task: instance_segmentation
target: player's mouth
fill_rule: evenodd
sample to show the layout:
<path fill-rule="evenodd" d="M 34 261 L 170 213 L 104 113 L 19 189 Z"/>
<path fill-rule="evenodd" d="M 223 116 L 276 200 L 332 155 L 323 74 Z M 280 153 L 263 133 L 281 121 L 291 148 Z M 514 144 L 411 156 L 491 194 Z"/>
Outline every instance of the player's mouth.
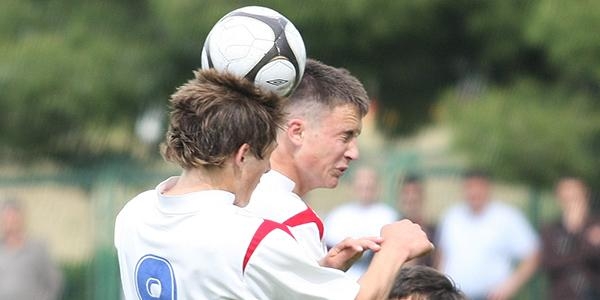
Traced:
<path fill-rule="evenodd" d="M 348 168 L 346 167 L 339 167 L 335 168 L 335 176 L 337 177 L 341 177 L 345 172 Z"/>

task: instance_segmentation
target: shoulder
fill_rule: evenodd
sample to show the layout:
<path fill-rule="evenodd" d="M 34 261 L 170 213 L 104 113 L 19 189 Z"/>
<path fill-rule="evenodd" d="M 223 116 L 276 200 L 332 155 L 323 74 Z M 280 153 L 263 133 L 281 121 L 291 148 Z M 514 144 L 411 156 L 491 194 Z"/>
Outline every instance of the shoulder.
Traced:
<path fill-rule="evenodd" d="M 118 228 L 124 222 L 131 219 L 141 215 L 146 211 L 152 207 L 155 202 L 157 198 L 156 191 L 154 190 L 149 190 L 139 194 L 126 203 L 120 211 L 117 216 L 115 222 L 115 227 Z"/>
<path fill-rule="evenodd" d="M 253 234 L 245 254 L 242 267 L 244 271 L 248 263 L 253 256 L 257 249 L 269 249 L 276 252 L 285 251 L 281 246 L 293 242 L 294 237 L 290 230 L 287 226 L 281 224 L 270 220 L 263 220 L 256 229 Z M 277 236 L 277 239 L 267 239 L 268 236 Z"/>
<path fill-rule="evenodd" d="M 397 215 L 397 214 L 396 210 L 389 205 L 381 202 L 376 204 L 376 209 L 383 214 L 392 215 Z"/>
<path fill-rule="evenodd" d="M 40 256 L 46 256 L 48 253 L 48 248 L 47 243 L 42 240 L 34 238 L 27 240 L 26 244 L 30 251 L 34 252 Z"/>
<path fill-rule="evenodd" d="M 448 234 L 455 229 L 460 229 L 467 225 L 466 225 L 470 217 L 469 216 L 470 214 L 469 209 L 465 202 L 455 204 L 446 210 L 441 217 L 439 222 L 438 227 L 439 232 L 441 236 Z"/>
<path fill-rule="evenodd" d="M 130 213 L 135 210 L 143 207 L 147 207 L 149 204 L 156 200 L 157 197 L 156 190 L 149 190 L 139 194 L 130 200 L 124 205 L 119 214 L 123 214 Z"/>
<path fill-rule="evenodd" d="M 510 204 L 503 202 L 495 200 L 490 203 L 490 210 L 495 214 L 504 218 L 520 219 L 524 219 L 526 217 L 525 216 L 522 211 Z"/>
<path fill-rule="evenodd" d="M 297 214 L 307 209 L 306 203 L 297 195 L 288 191 L 275 189 L 269 189 L 264 186 L 255 190 L 252 195 L 249 204 L 244 208 L 248 211 L 266 219 L 271 219 L 279 222 L 283 222 L 292 216 Z"/>
<path fill-rule="evenodd" d="M 461 202 L 453 205 L 442 215 L 442 221 L 449 219 L 457 218 L 461 218 L 467 214 L 468 212 L 468 208 L 466 204 Z"/>

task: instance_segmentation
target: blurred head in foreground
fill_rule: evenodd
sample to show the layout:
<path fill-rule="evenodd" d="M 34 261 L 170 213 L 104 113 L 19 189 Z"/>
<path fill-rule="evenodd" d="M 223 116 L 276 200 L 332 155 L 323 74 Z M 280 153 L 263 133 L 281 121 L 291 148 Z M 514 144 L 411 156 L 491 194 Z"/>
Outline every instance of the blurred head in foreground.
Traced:
<path fill-rule="evenodd" d="M 452 281 L 443 274 L 432 268 L 424 266 L 414 266 L 401 269 L 395 281 L 391 292 L 389 296 L 389 300 L 467 300 L 462 292 L 458 290 Z"/>

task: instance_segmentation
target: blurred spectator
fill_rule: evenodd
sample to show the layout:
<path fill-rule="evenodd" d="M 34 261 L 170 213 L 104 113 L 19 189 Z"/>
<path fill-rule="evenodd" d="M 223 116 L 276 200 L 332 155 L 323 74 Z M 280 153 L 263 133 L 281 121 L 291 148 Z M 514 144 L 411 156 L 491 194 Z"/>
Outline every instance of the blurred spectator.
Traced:
<path fill-rule="evenodd" d="M 562 213 L 561 219 L 544 227 L 542 231 L 542 267 L 548 276 L 551 299 L 568 299 L 577 300 L 600 299 L 600 218 L 596 216 L 591 216 L 589 210 L 589 195 L 587 187 L 581 179 L 572 177 L 567 177 L 562 179 L 557 183 L 555 191 L 557 200 Z"/>
<path fill-rule="evenodd" d="M 466 300 L 464 295 L 454 284 L 448 277 L 434 269 L 426 266 L 414 266 L 410 267 L 403 267 L 400 271 L 395 281 L 388 300 Z"/>
<path fill-rule="evenodd" d="M 377 173 L 373 169 L 367 168 L 360 168 L 356 173 L 353 182 L 354 193 L 356 197 L 356 201 L 351 203 L 345 204 L 333 210 L 324 221 L 326 230 L 324 240 L 328 247 L 332 247 L 343 240 L 348 237 L 355 238 L 374 236 L 380 236 L 381 226 L 397 221 L 398 217 L 394 209 L 383 203 L 379 202 L 379 189 Z M 372 252 L 366 252 L 346 273 L 357 280 L 366 270 L 372 257 Z"/>
<path fill-rule="evenodd" d="M 437 251 L 439 258 L 439 269 L 450 276 L 471 300 L 486 299 L 495 300 L 512 298 L 534 273 L 537 267 L 538 259 L 538 242 L 535 232 L 521 212 L 510 206 L 501 202 L 491 200 L 491 184 L 487 173 L 480 171 L 470 171 L 465 175 L 464 188 L 466 201 L 450 209 L 443 217 L 438 230 L 439 241 Z M 512 266 L 515 261 L 519 262 L 517 266 Z"/>
<path fill-rule="evenodd" d="M 61 287 L 61 274 L 50 258 L 45 246 L 42 242 L 27 238 L 25 231 L 25 222 L 22 208 L 15 200 L 8 200 L 1 205 L 0 212 L 0 223 L 3 236 L 0 248 L 0 299 L 29 300 L 49 300 L 58 299 Z"/>
<path fill-rule="evenodd" d="M 435 240 L 435 227 L 427 222 L 424 215 L 424 204 L 425 206 L 424 190 L 421 177 L 414 175 L 407 175 L 404 179 L 400 181 L 401 186 L 398 192 L 397 205 L 398 208 L 403 217 L 412 221 L 420 225 L 427 234 L 430 240 Z M 429 266 L 433 266 L 433 252 L 427 255 L 409 262 L 404 265 L 410 265 L 423 264 Z"/>

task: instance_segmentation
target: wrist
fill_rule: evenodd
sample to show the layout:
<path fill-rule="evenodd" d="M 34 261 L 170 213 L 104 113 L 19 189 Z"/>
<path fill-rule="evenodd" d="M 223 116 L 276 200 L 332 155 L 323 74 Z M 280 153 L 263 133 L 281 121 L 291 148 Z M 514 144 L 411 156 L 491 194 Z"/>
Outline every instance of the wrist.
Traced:
<path fill-rule="evenodd" d="M 381 260 L 385 264 L 392 264 L 392 267 L 396 267 L 398 268 L 402 266 L 406 262 L 410 259 L 410 251 L 404 247 L 394 247 L 391 245 L 382 245 L 380 250 L 374 254 L 373 259 Z"/>

